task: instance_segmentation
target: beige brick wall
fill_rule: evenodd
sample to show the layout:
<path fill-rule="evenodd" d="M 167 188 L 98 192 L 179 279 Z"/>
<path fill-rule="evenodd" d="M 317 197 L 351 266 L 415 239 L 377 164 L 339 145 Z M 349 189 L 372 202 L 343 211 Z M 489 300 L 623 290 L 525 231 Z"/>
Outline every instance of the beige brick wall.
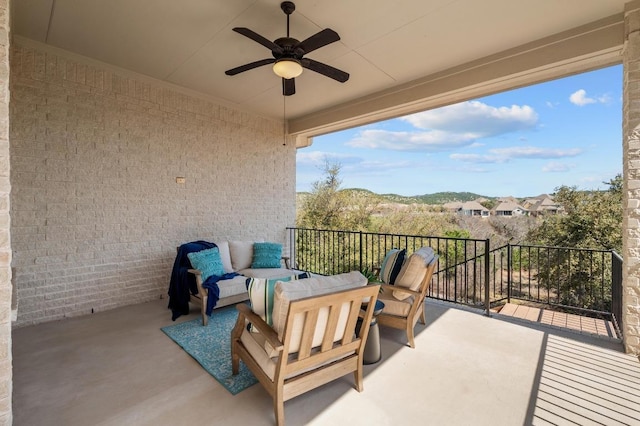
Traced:
<path fill-rule="evenodd" d="M 12 367 L 11 344 L 11 303 L 12 297 L 11 274 L 11 250 L 9 204 L 10 193 L 9 136 L 9 44 L 10 36 L 9 13 L 9 0 L 0 0 L 0 425 L 12 425 Z"/>
<path fill-rule="evenodd" d="M 636 1 L 627 5 L 625 20 L 626 45 L 624 53 L 623 120 L 624 139 L 623 144 L 624 192 L 623 252 L 624 256 L 623 285 L 623 330 L 624 342 L 626 351 L 640 355 L 640 198 L 640 2 Z"/>
<path fill-rule="evenodd" d="M 187 94 L 167 85 L 23 40 L 16 40 L 12 47 L 11 165 L 13 190 L 11 201 L 13 262 L 19 307 L 17 325 L 33 324 L 165 297 L 177 244 L 197 239 L 229 238 L 250 239 L 256 237 L 285 242 L 285 228 L 295 221 L 295 144 L 283 144 L 282 123 L 235 110 Z M 176 177 L 186 177 L 185 185 L 176 184 Z"/>

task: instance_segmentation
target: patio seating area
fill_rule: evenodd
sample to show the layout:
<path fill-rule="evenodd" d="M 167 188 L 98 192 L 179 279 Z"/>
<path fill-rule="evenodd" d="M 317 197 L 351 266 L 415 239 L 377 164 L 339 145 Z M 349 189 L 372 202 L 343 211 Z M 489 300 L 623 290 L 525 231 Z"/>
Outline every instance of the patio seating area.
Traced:
<path fill-rule="evenodd" d="M 486 317 L 480 312 L 445 303 L 426 300 L 426 325 L 416 324 L 416 349 L 407 347 L 404 331 L 381 327 L 382 361 L 364 367 L 364 392 L 358 393 L 354 388 L 351 374 L 284 403 L 287 424 L 347 424 L 354 425 L 387 424 L 465 425 L 580 424 L 637 424 L 640 420 L 640 364 L 637 358 L 623 353 L 621 344 L 614 340 L 584 335 L 497 315 Z M 209 424 L 274 425 L 274 417 L 271 398 L 260 385 L 254 385 L 234 397 L 159 329 L 172 323 L 166 299 L 156 301 L 120 308 L 91 315 L 16 329 L 13 334 L 13 411 L 15 424 L 114 425 L 130 424 L 145 425 L 194 424 L 205 421 Z M 200 313 L 194 305 L 190 314 L 179 318 L 178 322 L 196 319 Z"/>

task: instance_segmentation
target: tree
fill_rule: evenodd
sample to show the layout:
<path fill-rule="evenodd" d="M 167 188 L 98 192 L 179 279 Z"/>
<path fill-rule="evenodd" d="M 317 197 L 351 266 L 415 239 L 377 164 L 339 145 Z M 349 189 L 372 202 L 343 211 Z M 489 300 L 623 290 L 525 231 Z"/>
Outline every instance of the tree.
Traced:
<path fill-rule="evenodd" d="M 356 191 L 346 191 L 341 189 L 340 171 L 342 167 L 339 163 L 326 160 L 322 170 L 324 174 L 322 178 L 312 184 L 312 191 L 303 199 L 301 207 L 298 211 L 296 223 L 298 227 L 317 229 L 360 231 L 368 230 L 371 220 L 371 215 L 375 206 L 370 203 L 366 196 Z"/>
<path fill-rule="evenodd" d="M 459 229 L 457 224 L 453 215 L 446 213 L 434 211 L 433 206 L 425 205 L 412 205 L 404 209 L 398 210 L 386 215 L 373 218 L 370 228 L 370 232 L 411 235 L 419 235 L 426 236 L 441 235 L 446 231 Z"/>
<path fill-rule="evenodd" d="M 297 227 L 303 228 L 340 231 L 338 232 L 314 232 L 305 235 L 305 241 L 300 241 L 299 247 L 303 247 L 298 259 L 298 268 L 317 271 L 321 273 L 329 273 L 344 272 L 355 269 L 359 262 L 357 258 L 359 250 L 352 238 L 353 231 L 367 231 L 370 225 L 371 217 L 375 204 L 372 205 L 363 193 L 356 191 L 342 190 L 339 176 L 341 168 L 339 163 L 325 161 L 323 169 L 324 177 L 313 183 L 311 192 L 303 200 L 297 214 Z M 313 238 L 313 243 L 309 244 L 308 238 Z"/>
<path fill-rule="evenodd" d="M 545 216 L 543 221 L 539 227 L 528 233 L 527 240 L 534 244 L 568 247 L 610 249 L 621 251 L 622 247 L 622 176 L 618 175 L 605 184 L 610 185 L 607 191 L 580 191 L 575 187 L 562 186 L 556 189 L 555 200 L 564 207 L 565 214 Z"/>
<path fill-rule="evenodd" d="M 555 294 L 556 301 L 561 304 L 610 312 L 611 290 L 611 282 L 595 280 L 591 277 L 610 276 L 611 262 L 609 258 L 591 250 L 577 251 L 558 247 L 610 250 L 621 250 L 622 244 L 622 176 L 618 175 L 608 182 L 609 188 L 604 191 L 580 191 L 573 187 L 562 186 L 556 189 L 555 200 L 564 207 L 565 213 L 546 217 L 538 228 L 528 233 L 528 241 L 533 244 L 556 247 L 545 251 L 545 255 L 537 262 L 538 278 L 540 285 Z"/>

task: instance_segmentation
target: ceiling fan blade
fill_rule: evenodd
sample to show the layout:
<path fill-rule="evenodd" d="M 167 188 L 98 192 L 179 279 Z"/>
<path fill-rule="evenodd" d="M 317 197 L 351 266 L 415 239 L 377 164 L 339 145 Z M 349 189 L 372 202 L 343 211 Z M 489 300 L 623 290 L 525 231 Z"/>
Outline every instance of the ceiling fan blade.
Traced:
<path fill-rule="evenodd" d="M 262 66 L 276 62 L 275 58 L 269 58 L 250 63 L 225 71 L 225 74 L 230 76 Z"/>
<path fill-rule="evenodd" d="M 284 49 L 273 42 L 260 35 L 249 29 L 244 27 L 236 27 L 232 30 L 245 36 L 262 45 L 266 47 L 272 51 L 280 54 L 284 53 Z"/>
<path fill-rule="evenodd" d="M 301 49 L 306 54 L 324 46 L 340 40 L 340 36 L 334 31 L 328 28 L 313 35 L 299 43 L 294 49 Z"/>
<path fill-rule="evenodd" d="M 290 96 L 294 94 L 295 94 L 295 80 L 294 78 L 290 79 L 286 79 L 282 78 L 283 94 L 285 96 Z"/>
<path fill-rule="evenodd" d="M 325 64 L 308 58 L 301 59 L 301 64 L 303 67 L 316 72 L 333 79 L 342 83 L 346 82 L 349 78 L 349 74 L 343 71 Z"/>

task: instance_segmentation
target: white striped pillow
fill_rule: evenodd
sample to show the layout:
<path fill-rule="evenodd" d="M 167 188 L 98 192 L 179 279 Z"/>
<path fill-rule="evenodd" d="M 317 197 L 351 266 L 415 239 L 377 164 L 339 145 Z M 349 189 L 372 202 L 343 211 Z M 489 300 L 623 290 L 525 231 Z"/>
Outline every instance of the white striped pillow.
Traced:
<path fill-rule="evenodd" d="M 261 317 L 265 322 L 271 326 L 273 325 L 272 316 L 274 301 L 274 291 L 275 285 L 278 281 L 282 281 L 286 282 L 300 279 L 309 278 L 311 274 L 305 273 L 279 278 L 247 278 L 246 284 L 252 311 Z M 252 327 L 252 331 L 256 331 Z"/>

